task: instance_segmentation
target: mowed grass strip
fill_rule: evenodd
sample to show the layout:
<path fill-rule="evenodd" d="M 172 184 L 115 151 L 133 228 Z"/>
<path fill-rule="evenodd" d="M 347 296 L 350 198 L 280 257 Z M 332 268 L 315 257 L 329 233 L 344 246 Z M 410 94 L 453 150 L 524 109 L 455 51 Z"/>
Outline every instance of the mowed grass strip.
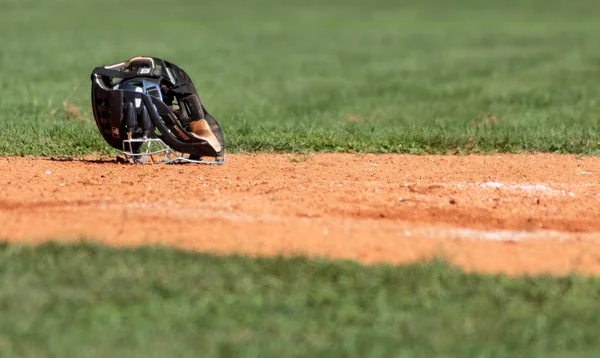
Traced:
<path fill-rule="evenodd" d="M 433 357 L 567 356 L 594 357 L 600 345 L 597 338 L 600 327 L 600 282 L 598 278 L 544 276 L 515 278 L 464 273 L 438 261 L 404 266 L 362 266 L 356 263 L 302 258 L 252 258 L 237 256 L 214 256 L 160 248 L 115 249 L 91 244 L 64 245 L 54 243 L 38 246 L 0 245 L 0 355 L 4 357 L 199 357 Z"/>
<path fill-rule="evenodd" d="M 600 70 L 600 20 L 600 2 L 593 0 L 562 1 L 552 0 L 495 1 L 491 0 L 375 0 L 371 1 L 227 0 L 216 3 L 204 0 L 175 0 L 168 3 L 108 0 L 99 5 L 93 0 L 0 0 L 0 43 L 0 155 L 33 155 L 72 156 L 113 153 L 96 130 L 90 110 L 90 73 L 94 67 L 140 55 L 160 56 L 183 67 L 191 76 L 207 108 L 222 124 L 229 152 L 277 151 L 282 152 L 326 151 L 330 152 L 423 153 L 550 152 L 599 154 Z"/>

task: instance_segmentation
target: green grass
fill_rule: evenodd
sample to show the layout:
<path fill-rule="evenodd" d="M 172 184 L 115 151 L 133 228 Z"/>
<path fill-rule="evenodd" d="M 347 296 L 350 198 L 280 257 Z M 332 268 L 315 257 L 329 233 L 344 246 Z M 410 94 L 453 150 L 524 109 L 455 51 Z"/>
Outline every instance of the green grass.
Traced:
<path fill-rule="evenodd" d="M 0 155 L 50 155 L 67 156 L 111 152 L 90 120 L 89 77 L 94 66 L 120 61 L 136 55 L 152 55 L 168 59 L 188 70 L 209 110 L 221 122 L 230 152 L 263 151 L 324 151 L 442 153 L 543 151 L 591 154 L 600 154 L 600 45 L 600 3 L 596 0 L 420 0 L 327 0 L 225 0 L 220 2 L 196 0 L 150 1 L 0 0 Z M 80 108 L 63 110 L 63 101 Z M 484 118 L 493 116 L 498 120 L 497 124 Z"/>
<path fill-rule="evenodd" d="M 65 246 L 50 244 L 34 247 L 3 244 L 0 248 L 0 357 L 254 357 L 474 357 L 596 357 L 600 344 L 597 338 L 600 330 L 600 279 L 573 276 L 508 278 L 504 276 L 466 274 L 439 262 L 398 267 L 384 266 L 365 267 L 355 263 L 295 258 L 252 259 L 245 257 L 221 257 L 156 248 L 121 250 L 87 244 Z"/>

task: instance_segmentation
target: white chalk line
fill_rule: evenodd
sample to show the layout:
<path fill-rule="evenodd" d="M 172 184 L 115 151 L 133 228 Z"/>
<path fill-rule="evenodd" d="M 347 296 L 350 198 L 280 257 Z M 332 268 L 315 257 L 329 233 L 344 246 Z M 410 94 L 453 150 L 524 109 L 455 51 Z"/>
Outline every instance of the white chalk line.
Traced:
<path fill-rule="evenodd" d="M 415 229 L 403 230 L 402 235 L 408 237 L 424 237 L 437 238 L 460 239 L 479 241 L 512 242 L 518 242 L 530 240 L 556 240 L 560 241 L 581 239 L 586 240 L 600 241 L 600 232 L 565 232 L 550 230 L 534 230 L 530 231 L 518 230 L 480 230 L 464 228 L 421 228 Z"/>

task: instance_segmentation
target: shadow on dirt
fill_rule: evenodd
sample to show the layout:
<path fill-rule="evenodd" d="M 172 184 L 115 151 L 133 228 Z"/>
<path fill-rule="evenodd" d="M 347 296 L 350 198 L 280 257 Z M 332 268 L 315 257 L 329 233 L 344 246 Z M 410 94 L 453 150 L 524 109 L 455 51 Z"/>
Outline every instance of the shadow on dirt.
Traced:
<path fill-rule="evenodd" d="M 56 162 L 75 162 L 95 164 L 126 164 L 131 165 L 123 158 L 118 156 L 113 158 L 77 158 L 59 157 L 39 158 L 45 160 Z"/>

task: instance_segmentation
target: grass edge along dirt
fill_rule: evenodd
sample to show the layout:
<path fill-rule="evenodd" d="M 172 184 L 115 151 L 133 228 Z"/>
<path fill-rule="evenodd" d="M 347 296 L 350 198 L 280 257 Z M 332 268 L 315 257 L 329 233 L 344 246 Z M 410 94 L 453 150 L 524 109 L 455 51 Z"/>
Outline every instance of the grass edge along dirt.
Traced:
<path fill-rule="evenodd" d="M 534 132 L 525 128 L 494 128 L 486 126 L 461 128 L 457 126 L 450 129 L 430 126 L 411 126 L 395 128 L 380 127 L 372 124 L 344 124 L 337 127 L 305 127 L 301 125 L 293 127 L 278 127 L 252 126 L 245 124 L 240 126 L 230 125 L 224 126 L 227 153 L 356 153 L 443 154 L 465 155 L 470 154 L 515 153 L 547 153 L 593 155 L 600 155 L 600 138 L 595 138 L 592 132 L 578 129 L 579 133 L 565 129 L 561 131 L 540 129 Z M 26 124 L 23 129 L 17 129 L 16 125 L 11 136 L 0 140 L 0 156 L 35 156 L 69 158 L 75 158 L 90 155 L 114 155 L 119 153 L 104 142 L 94 123 L 86 122 L 53 121 L 30 126 Z"/>
<path fill-rule="evenodd" d="M 462 272 L 439 260 L 401 266 L 364 266 L 354 262 L 295 257 L 253 258 L 241 256 L 217 256 L 162 247 L 114 248 L 84 242 L 77 244 L 48 243 L 36 246 L 0 244 L 0 355 L 26 357 L 40 356 L 57 357 L 72 355 L 91 357 L 153 357 L 176 356 L 288 357 L 299 356 L 324 357 L 434 356 L 453 357 L 530 356 L 589 356 L 600 347 L 596 334 L 600 329 L 600 278 L 571 275 L 559 277 L 543 276 L 509 278 L 503 275 L 485 275 Z"/>

